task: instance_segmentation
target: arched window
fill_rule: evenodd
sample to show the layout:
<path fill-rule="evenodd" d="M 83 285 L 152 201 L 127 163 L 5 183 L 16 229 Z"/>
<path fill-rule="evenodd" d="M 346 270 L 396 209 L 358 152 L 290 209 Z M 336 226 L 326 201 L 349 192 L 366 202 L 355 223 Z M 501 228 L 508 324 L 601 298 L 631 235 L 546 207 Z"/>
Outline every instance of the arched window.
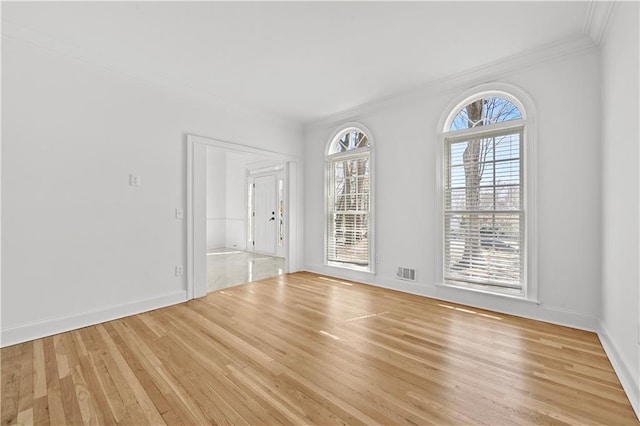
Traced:
<path fill-rule="evenodd" d="M 359 125 L 341 128 L 329 142 L 326 154 L 327 170 L 327 215 L 325 261 L 328 265 L 373 272 L 372 215 L 372 172 L 371 139 L 369 132 Z"/>
<path fill-rule="evenodd" d="M 451 131 L 462 130 L 470 128 L 477 128 L 481 126 L 488 126 L 493 124 L 515 120 L 522 119 L 522 114 L 519 108 L 510 101 L 501 97 L 491 96 L 484 97 L 471 102 L 460 109 L 454 117 L 448 130 Z"/>
<path fill-rule="evenodd" d="M 342 131 L 335 137 L 329 147 L 328 155 L 330 155 L 342 153 L 362 148 L 370 148 L 370 144 L 369 139 L 365 132 L 360 129 L 353 127 L 342 130 Z"/>
<path fill-rule="evenodd" d="M 444 283 L 505 294 L 526 296 L 527 246 L 527 217 L 525 193 L 526 145 L 526 113 L 520 101 L 508 93 L 498 92 L 482 92 L 466 98 L 451 110 L 443 127 L 443 151 L 442 160 L 443 182 L 442 216 L 443 222 L 442 257 L 442 278 Z"/>

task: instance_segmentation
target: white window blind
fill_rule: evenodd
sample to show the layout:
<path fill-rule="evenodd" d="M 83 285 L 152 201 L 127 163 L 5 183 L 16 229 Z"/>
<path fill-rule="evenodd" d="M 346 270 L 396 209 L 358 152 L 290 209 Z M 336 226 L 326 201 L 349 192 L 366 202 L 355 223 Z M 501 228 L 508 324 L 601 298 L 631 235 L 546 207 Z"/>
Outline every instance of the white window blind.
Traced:
<path fill-rule="evenodd" d="M 492 131 L 488 126 L 463 136 L 445 138 L 444 215 L 444 279 L 450 281 L 522 289 L 524 280 L 524 230 L 525 216 L 523 200 L 523 127 Z"/>
<path fill-rule="evenodd" d="M 327 262 L 364 267 L 368 267 L 370 263 L 370 159 L 369 151 L 352 155 L 331 158 L 329 162 L 329 171 L 327 241 Z"/>

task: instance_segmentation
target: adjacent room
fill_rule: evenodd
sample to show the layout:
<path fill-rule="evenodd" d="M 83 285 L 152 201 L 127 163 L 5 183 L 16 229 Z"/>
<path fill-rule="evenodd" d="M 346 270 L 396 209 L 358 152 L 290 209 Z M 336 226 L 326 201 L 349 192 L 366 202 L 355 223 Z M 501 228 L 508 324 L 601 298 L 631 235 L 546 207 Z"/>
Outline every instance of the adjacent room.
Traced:
<path fill-rule="evenodd" d="M 207 241 L 207 292 L 221 290 L 228 287 L 283 274 L 285 269 L 284 246 L 284 160 L 211 146 L 206 149 L 206 187 L 207 215 L 206 229 Z"/>
<path fill-rule="evenodd" d="M 2 2 L 2 74 L 0 379 L 2 424 L 386 424 L 489 425 L 510 424 L 638 425 L 640 410 L 640 3 L 636 1 L 577 1 L 255 2 Z"/>

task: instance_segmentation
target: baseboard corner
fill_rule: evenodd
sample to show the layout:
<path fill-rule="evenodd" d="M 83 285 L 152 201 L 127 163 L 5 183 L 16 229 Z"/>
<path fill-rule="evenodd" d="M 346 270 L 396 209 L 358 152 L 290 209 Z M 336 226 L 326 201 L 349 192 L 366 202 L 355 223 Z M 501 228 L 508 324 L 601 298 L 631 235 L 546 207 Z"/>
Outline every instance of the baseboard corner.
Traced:
<path fill-rule="evenodd" d="M 604 324 L 600 321 L 597 334 L 607 356 L 612 365 L 615 372 L 639 421 L 640 421 L 640 384 L 637 379 L 633 375 L 621 357 Z"/>

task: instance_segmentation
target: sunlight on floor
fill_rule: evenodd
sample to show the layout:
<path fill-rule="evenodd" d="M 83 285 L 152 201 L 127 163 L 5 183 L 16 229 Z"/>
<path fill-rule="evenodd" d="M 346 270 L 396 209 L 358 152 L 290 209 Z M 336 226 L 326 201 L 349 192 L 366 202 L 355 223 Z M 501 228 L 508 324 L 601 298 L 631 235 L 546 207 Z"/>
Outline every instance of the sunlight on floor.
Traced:
<path fill-rule="evenodd" d="M 211 252 L 207 253 L 207 256 L 220 255 L 227 255 L 231 254 L 244 253 L 241 251 L 223 251 L 221 252 Z M 221 250 L 227 250 L 225 249 L 218 249 Z"/>

